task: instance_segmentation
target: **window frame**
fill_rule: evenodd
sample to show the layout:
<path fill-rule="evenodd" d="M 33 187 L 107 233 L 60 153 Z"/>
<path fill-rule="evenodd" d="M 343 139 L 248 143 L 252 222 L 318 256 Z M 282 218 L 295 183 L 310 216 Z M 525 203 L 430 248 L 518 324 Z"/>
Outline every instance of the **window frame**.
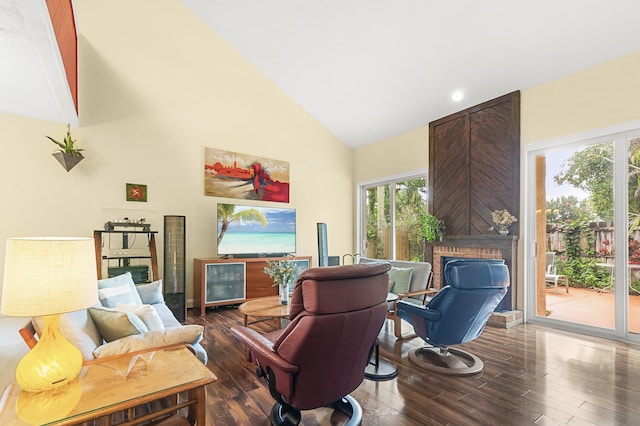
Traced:
<path fill-rule="evenodd" d="M 357 184 L 357 236 L 356 253 L 360 254 L 364 253 L 364 249 L 366 242 L 366 231 L 364 227 L 366 223 L 366 213 L 365 209 L 366 201 L 366 190 L 383 185 L 391 185 L 391 194 L 393 194 L 390 200 L 390 212 L 391 216 L 390 220 L 391 226 L 394 231 L 390 233 L 390 240 L 392 259 L 387 260 L 395 260 L 396 255 L 395 226 L 395 187 L 397 183 L 415 179 L 425 179 L 425 184 L 427 191 L 427 195 L 426 206 L 428 206 L 428 199 L 430 195 L 428 192 L 429 185 L 428 178 L 428 168 L 423 168 L 392 175 L 373 179 L 361 182 Z"/>

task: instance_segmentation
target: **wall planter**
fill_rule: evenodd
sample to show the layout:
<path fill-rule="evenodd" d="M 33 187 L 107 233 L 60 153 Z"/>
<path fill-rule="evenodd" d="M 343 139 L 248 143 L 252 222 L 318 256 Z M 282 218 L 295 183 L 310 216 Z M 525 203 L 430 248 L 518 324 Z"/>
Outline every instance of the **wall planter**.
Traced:
<path fill-rule="evenodd" d="M 62 142 L 56 140 L 49 136 L 45 136 L 60 148 L 58 151 L 52 154 L 60 163 L 65 169 L 68 172 L 84 158 L 80 151 L 84 150 L 75 147 L 75 140 L 71 137 L 69 124 L 67 124 L 67 131 L 66 136 Z"/>
<path fill-rule="evenodd" d="M 59 151 L 52 154 L 65 169 L 68 172 L 84 158 L 83 154 L 71 154 L 63 151 Z"/>

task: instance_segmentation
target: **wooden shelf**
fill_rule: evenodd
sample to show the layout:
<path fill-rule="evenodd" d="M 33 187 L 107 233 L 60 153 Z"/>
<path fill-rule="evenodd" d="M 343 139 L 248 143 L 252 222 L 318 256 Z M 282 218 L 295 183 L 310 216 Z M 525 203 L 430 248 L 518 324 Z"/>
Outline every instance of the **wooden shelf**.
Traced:
<path fill-rule="evenodd" d="M 150 275 L 148 278 L 148 283 L 159 279 L 155 236 L 158 231 L 145 231 L 144 230 L 94 230 L 93 234 L 94 238 L 97 274 L 98 279 L 108 278 L 103 275 L 103 261 L 118 260 L 120 268 L 125 269 L 130 266 L 129 261 L 136 259 L 148 259 L 150 264 Z M 105 234 L 119 234 L 123 236 L 123 246 L 119 249 L 124 250 L 130 249 L 127 236 L 130 234 L 147 234 L 148 244 L 149 255 L 123 255 L 113 256 L 103 255 L 104 237 Z"/>

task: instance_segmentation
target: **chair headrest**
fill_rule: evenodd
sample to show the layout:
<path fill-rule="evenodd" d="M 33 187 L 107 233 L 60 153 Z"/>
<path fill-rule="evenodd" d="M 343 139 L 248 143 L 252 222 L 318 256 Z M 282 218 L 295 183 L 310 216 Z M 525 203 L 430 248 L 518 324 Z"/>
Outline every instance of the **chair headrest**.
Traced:
<path fill-rule="evenodd" d="M 298 281 L 306 279 L 312 279 L 318 281 L 325 281 L 339 279 L 346 279 L 373 276 L 385 273 L 391 269 L 391 266 L 388 262 L 380 261 L 379 262 L 368 264 L 359 264 L 340 266 L 331 266 L 327 267 L 313 268 L 306 270 L 300 274 Z"/>
<path fill-rule="evenodd" d="M 468 289 L 491 288 L 499 288 L 508 287 L 510 284 L 509 272 L 507 266 L 502 262 L 490 260 L 487 261 L 479 260 L 470 261 L 462 259 L 448 262 L 445 266 L 444 273 L 446 281 L 452 288 Z"/>
<path fill-rule="evenodd" d="M 303 310 L 313 314 L 322 314 L 353 311 L 374 306 L 386 300 L 388 285 L 388 278 L 387 271 L 391 268 L 389 263 L 375 263 L 325 267 L 308 269 L 301 274 L 296 282 L 291 300 L 290 315 L 291 320 Z"/>

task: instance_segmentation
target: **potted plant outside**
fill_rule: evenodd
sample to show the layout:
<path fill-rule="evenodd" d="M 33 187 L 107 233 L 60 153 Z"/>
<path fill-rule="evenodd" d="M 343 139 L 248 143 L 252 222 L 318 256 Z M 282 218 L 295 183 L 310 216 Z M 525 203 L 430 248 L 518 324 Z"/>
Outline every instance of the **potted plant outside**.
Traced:
<path fill-rule="evenodd" d="M 75 147 L 76 140 L 71 137 L 70 126 L 68 123 L 66 137 L 60 142 L 49 136 L 44 136 L 47 138 L 59 147 L 58 151 L 52 154 L 68 172 L 84 158 L 81 152 L 84 150 Z"/>

